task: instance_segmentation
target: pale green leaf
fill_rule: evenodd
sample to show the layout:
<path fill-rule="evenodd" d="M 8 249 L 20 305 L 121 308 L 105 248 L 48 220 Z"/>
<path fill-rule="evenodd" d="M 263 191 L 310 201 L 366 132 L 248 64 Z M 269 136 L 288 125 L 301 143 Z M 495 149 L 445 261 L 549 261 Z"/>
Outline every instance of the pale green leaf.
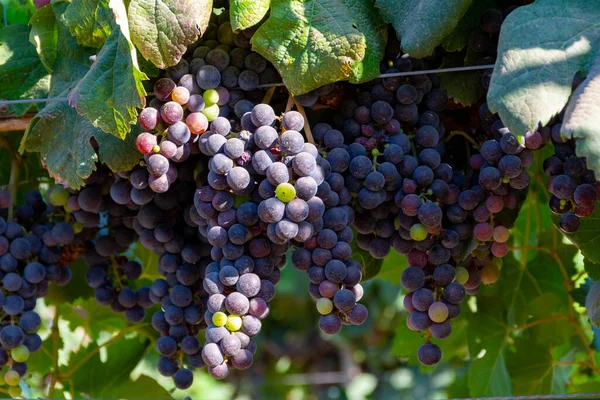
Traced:
<path fill-rule="evenodd" d="M 258 30 L 252 38 L 253 49 L 271 62 L 278 70 L 287 88 L 295 95 L 302 94 L 330 83 L 350 78 L 354 63 L 364 60 L 366 48 L 366 38 L 355 25 L 356 18 L 351 9 L 339 0 L 274 0 L 271 5 L 271 13 L 268 19 Z"/>
<path fill-rule="evenodd" d="M 270 0 L 230 0 L 230 20 L 232 28 L 235 31 L 243 30 L 252 27 L 261 21 L 269 10 Z"/>
<path fill-rule="evenodd" d="M 114 18 L 112 10 L 109 7 L 109 0 L 72 0 L 65 13 L 66 18 L 70 32 L 77 40 L 77 42 L 83 46 L 98 48 L 102 45 L 109 36 L 111 32 L 110 24 Z"/>
<path fill-rule="evenodd" d="M 566 0 L 538 0 L 533 4 L 519 8 L 510 13 L 502 27 L 498 49 L 498 55 L 487 97 L 490 110 L 499 114 L 503 122 L 514 134 L 523 135 L 528 130 L 534 131 L 539 124 L 546 125 L 550 119 L 561 111 L 567 102 L 571 93 L 573 78 L 577 72 L 585 70 L 592 56 L 597 50 L 597 44 L 600 39 L 600 4 L 597 0 L 577 2 Z"/>
<path fill-rule="evenodd" d="M 594 170 L 596 176 L 600 176 L 600 66 L 600 54 L 596 58 L 584 82 L 580 84 L 572 95 L 566 110 L 565 115 L 563 120 L 562 131 L 566 136 L 576 139 L 576 154 L 581 157 L 586 157 L 588 168 Z"/>
<path fill-rule="evenodd" d="M 31 27 L 31 31 L 29 36 L 29 40 L 35 47 L 40 59 L 48 71 L 52 72 L 57 56 L 58 31 L 55 13 L 51 5 L 47 5 L 37 10 L 30 21 Z"/>
<path fill-rule="evenodd" d="M 376 0 L 376 7 L 380 7 L 382 17 L 393 25 L 404 52 L 409 53 L 412 57 L 421 58 L 432 54 L 435 47 L 439 45 L 446 36 L 454 30 L 462 16 L 467 12 L 472 0 Z"/>
<path fill-rule="evenodd" d="M 132 0 L 129 5 L 128 15 L 132 41 L 146 59 L 154 63 L 158 67 L 163 69 L 177 64 L 187 49 L 188 45 L 194 43 L 207 28 L 212 10 L 212 0 Z"/>

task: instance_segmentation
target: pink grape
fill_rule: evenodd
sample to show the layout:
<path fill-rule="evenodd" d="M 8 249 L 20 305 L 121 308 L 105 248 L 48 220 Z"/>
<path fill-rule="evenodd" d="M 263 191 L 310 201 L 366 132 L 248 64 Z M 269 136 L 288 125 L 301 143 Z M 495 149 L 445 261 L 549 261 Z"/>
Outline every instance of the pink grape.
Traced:
<path fill-rule="evenodd" d="M 500 243 L 504 243 L 509 239 L 510 233 L 508 229 L 506 227 L 502 226 L 496 226 L 494 229 L 493 237 L 495 241 Z"/>
<path fill-rule="evenodd" d="M 156 136 L 152 134 L 147 132 L 142 132 L 144 133 L 139 134 L 136 140 L 136 146 L 139 151 L 143 154 L 147 155 L 153 153 L 157 145 L 157 141 Z"/>
<path fill-rule="evenodd" d="M 494 242 L 491 246 L 491 251 L 493 255 L 499 258 L 505 257 L 508 252 L 508 245 L 505 243 Z"/>
<path fill-rule="evenodd" d="M 478 223 L 474 228 L 473 233 L 476 239 L 480 241 L 488 241 L 492 238 L 493 234 L 493 228 L 489 223 L 483 222 L 485 223 Z"/>
<path fill-rule="evenodd" d="M 187 116 L 186 120 L 186 124 L 190 130 L 191 134 L 201 134 L 205 132 L 208 128 L 208 121 L 205 115 L 200 112 L 194 112 L 196 113 L 191 113 Z"/>

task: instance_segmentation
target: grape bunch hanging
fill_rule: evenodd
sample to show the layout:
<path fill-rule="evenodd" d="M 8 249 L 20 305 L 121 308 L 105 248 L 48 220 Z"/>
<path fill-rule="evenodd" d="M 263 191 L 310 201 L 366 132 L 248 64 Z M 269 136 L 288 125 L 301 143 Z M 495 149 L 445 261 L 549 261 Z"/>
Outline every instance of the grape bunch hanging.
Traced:
<path fill-rule="evenodd" d="M 441 87 L 440 76 L 417 71 L 440 67 L 440 58 L 416 59 L 401 53 L 398 41 L 390 37 L 381 73 L 417 72 L 410 77 L 386 77 L 362 85 L 332 84 L 294 98 L 282 89 L 276 102 L 261 86 L 281 81 L 276 71 L 263 57 L 249 49 L 252 32 L 233 33 L 226 13 L 212 17 L 209 29 L 201 40 L 189 47 L 183 59 L 154 81 L 148 107 L 139 112 L 139 125 L 144 131 L 135 139 L 141 162 L 130 171 L 113 172 L 100 165 L 79 191 L 53 186 L 47 192 L 48 205 L 37 191 L 27 194 L 26 203 L 14 208 L 15 221 L 0 220 L 0 304 L 6 316 L 0 320 L 0 365 L 7 367 L 4 377 L 14 397 L 19 395 L 19 383 L 27 370 L 26 358 L 42 346 L 37 331 L 42 321 L 33 310 L 37 299 L 45 296 L 49 284 L 66 285 L 72 276 L 68 264 L 82 256 L 88 267 L 85 277 L 98 303 L 122 314 L 129 323 L 141 323 L 155 305 L 150 324 L 157 333 L 158 371 L 183 391 L 192 385 L 194 369 L 205 368 L 214 379 L 225 379 L 233 369 L 250 369 L 257 349 L 256 339 L 271 311 L 270 304 L 286 263 L 305 273 L 321 331 L 329 336 L 340 332 L 344 325 L 360 325 L 369 319 L 368 308 L 361 303 L 365 271 L 357 250 L 381 260 L 393 251 L 406 257 L 408 266 L 398 279 L 406 293 L 403 300 L 408 328 L 424 336 L 416 357 L 423 365 L 436 365 L 443 357 L 437 341 L 448 338 L 465 298 L 499 279 L 510 233 L 531 180 L 527 168 L 533 165 L 534 152 L 551 142 L 555 153 L 544 161 L 552 212 L 560 215 L 559 229 L 571 235 L 594 210 L 600 185 L 584 158 L 575 156 L 575 142 L 561 134 L 561 114 L 547 126 L 521 136 L 511 133 L 484 103 L 480 105 L 476 126 L 467 119 L 453 119 L 456 106 Z M 492 62 L 503 14 L 490 9 L 482 16 L 480 30 L 472 33 L 468 43 L 480 63 Z M 140 285 L 147 267 L 131 257 L 129 251 L 138 245 L 159 255 L 157 268 L 162 278 Z M 311 121 L 302 107 L 336 105 L 327 119 Z M 7 217 L 13 202 L 7 192 L 0 191 L 0 215 Z M 491 70 L 482 74 L 482 90 L 488 89 Z M 287 107 L 276 106 L 289 96 Z"/>

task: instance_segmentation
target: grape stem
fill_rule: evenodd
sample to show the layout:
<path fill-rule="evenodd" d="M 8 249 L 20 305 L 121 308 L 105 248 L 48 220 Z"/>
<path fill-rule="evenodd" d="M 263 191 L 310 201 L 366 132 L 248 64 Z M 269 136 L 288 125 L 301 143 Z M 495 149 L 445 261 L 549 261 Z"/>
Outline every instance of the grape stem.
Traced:
<path fill-rule="evenodd" d="M 286 105 L 285 112 L 290 112 L 294 104 L 294 100 L 292 96 L 293 95 L 289 95 Z"/>
<path fill-rule="evenodd" d="M 457 136 L 461 136 L 465 138 L 466 140 L 472 144 L 475 149 L 479 150 L 480 148 L 479 144 L 470 136 L 465 132 L 456 130 L 457 131 L 452 131 L 448 137 L 447 137 L 446 141 L 448 141 L 453 137 Z"/>
<path fill-rule="evenodd" d="M 309 142 L 314 145 L 315 143 L 309 123 L 306 113 L 303 106 L 297 101 L 295 97 L 291 97 L 296 106 L 297 109 L 299 113 L 303 116 L 304 120 L 304 128 L 305 132 L 308 142 Z"/>
<path fill-rule="evenodd" d="M 276 87 L 270 87 L 266 92 L 262 100 L 262 103 L 267 104 L 269 104 L 273 96 L 276 89 Z"/>
<path fill-rule="evenodd" d="M 22 163 L 22 159 L 19 154 L 5 136 L 0 136 L 0 147 L 8 150 L 10 158 L 10 173 L 8 186 L 8 190 L 14 202 L 16 201 L 16 196 L 17 196 L 20 172 L 20 168 Z M 13 220 L 13 215 L 14 211 L 13 207 L 9 207 L 8 212 L 8 220 L 11 221 Z"/>

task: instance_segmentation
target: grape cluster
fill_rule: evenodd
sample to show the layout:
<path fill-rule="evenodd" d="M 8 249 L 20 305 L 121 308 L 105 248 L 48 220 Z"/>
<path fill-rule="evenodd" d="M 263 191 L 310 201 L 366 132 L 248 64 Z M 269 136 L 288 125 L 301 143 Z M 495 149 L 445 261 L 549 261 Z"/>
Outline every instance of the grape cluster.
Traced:
<path fill-rule="evenodd" d="M 467 294 L 476 294 L 482 285 L 497 282 L 501 265 L 500 259 L 508 253 L 507 240 L 519 206 L 519 194 L 527 189 L 530 178 L 526 170 L 533 162 L 532 152 L 548 140 L 544 130 L 527 133 L 524 147 L 483 104 L 480 110 L 481 127 L 475 127 L 472 133 L 447 131 L 444 122 L 449 100 L 445 92 L 439 88 L 440 79 L 432 73 L 407 77 L 392 77 L 362 85 L 357 95 L 343 102 L 332 126 L 322 122 L 314 127 L 315 140 L 327 151 L 326 156 L 333 174 L 340 174 L 342 186 L 350 192 L 350 205 L 355 214 L 352 226 L 358 233 L 357 245 L 375 258 L 385 258 L 392 249 L 406 256 L 409 266 L 402 275 L 401 283 L 408 292 L 404 299 L 405 307 L 410 313 L 407 323 L 411 330 L 428 332 L 428 340 L 418 352 L 418 358 L 424 365 L 433 365 L 441 360 L 441 349 L 429 339 L 444 339 L 452 333 L 450 321 L 459 315 L 461 303 Z M 426 68 L 425 62 L 401 55 L 391 63 L 395 68 L 386 72 L 404 71 Z"/>
<path fill-rule="evenodd" d="M 41 194 L 35 190 L 26 194 L 26 203 L 15 208 L 16 221 L 8 222 L 0 216 L 0 277 L 2 284 L 0 291 L 0 303 L 3 313 L 0 323 L 0 366 L 8 368 L 3 379 L 9 386 L 9 394 L 13 397 L 20 397 L 21 389 L 18 384 L 27 371 L 27 360 L 30 354 L 39 350 L 42 344 L 40 336 L 36 333 L 41 324 L 41 318 L 34 310 L 37 299 L 46 296 L 50 281 L 59 286 L 67 284 L 71 278 L 71 272 L 68 266 L 61 266 L 61 246 L 69 245 L 75 239 L 75 232 L 70 224 L 60 221 L 54 221 L 53 217 L 54 207 L 45 203 Z M 0 189 L 0 214 L 6 216 L 12 204 L 12 198 L 9 192 Z"/>
<path fill-rule="evenodd" d="M 255 101 L 262 96 L 262 91 L 258 89 L 258 84 L 271 83 L 281 80 L 274 69 L 270 67 L 265 59 L 257 53 L 249 51 L 250 46 L 248 33 L 233 34 L 228 19 L 228 14 L 224 12 L 213 20 L 202 39 L 187 50 L 190 57 L 184 58 L 175 66 L 166 70 L 166 77 L 156 80 L 153 90 L 154 98 L 139 116 L 140 127 L 146 131 L 138 135 L 136 142 L 138 150 L 143 154 L 149 176 L 148 183 L 151 189 L 158 193 L 164 193 L 177 178 L 177 168 L 172 164 L 185 161 L 191 153 L 198 153 L 197 143 L 200 135 L 209 129 L 227 135 L 237 123 L 236 119 L 228 119 L 231 113 L 239 118 L 253 107 L 253 102 L 245 99 L 246 95 Z"/>
<path fill-rule="evenodd" d="M 548 190 L 551 194 L 549 205 L 553 213 L 560 215 L 559 226 L 564 233 L 571 234 L 575 233 L 580 227 L 580 218 L 589 217 L 594 211 L 600 188 L 600 183 L 596 178 L 594 172 L 586 167 L 586 157 L 577 157 L 575 153 L 575 140 L 566 138 L 561 132 L 562 125 L 560 121 L 550 127 L 550 136 L 554 149 L 554 154 L 543 161 L 543 167 L 546 174 L 550 177 L 548 181 Z"/>

